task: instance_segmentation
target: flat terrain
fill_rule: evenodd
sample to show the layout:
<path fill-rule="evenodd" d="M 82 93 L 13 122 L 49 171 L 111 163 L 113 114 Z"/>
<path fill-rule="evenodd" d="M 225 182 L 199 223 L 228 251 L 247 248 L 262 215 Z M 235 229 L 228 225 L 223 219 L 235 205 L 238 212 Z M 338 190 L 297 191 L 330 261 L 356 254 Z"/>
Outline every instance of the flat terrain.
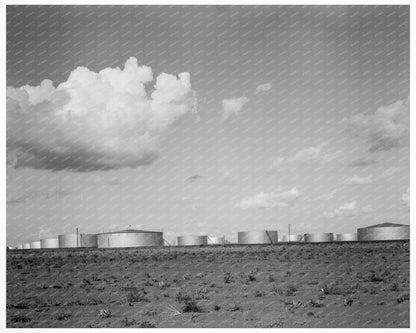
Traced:
<path fill-rule="evenodd" d="M 7 252 L 7 327 L 305 327 L 410 327 L 409 304 L 410 291 L 409 270 L 409 242 L 390 242 L 303 244 L 297 243 L 287 244 L 244 246 L 183 247 L 74 250 L 15 250 Z"/>

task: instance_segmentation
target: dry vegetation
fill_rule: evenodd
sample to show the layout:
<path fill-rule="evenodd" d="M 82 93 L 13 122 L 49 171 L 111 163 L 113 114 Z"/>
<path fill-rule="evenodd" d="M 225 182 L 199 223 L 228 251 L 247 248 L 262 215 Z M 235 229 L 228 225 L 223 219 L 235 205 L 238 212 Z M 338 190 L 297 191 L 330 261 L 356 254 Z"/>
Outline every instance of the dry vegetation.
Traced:
<path fill-rule="evenodd" d="M 102 250 L 47 250 L 7 251 L 7 327 L 281 327 L 409 327 L 409 242 L 373 242 L 371 243 L 281 244 L 270 246 L 185 247 Z"/>

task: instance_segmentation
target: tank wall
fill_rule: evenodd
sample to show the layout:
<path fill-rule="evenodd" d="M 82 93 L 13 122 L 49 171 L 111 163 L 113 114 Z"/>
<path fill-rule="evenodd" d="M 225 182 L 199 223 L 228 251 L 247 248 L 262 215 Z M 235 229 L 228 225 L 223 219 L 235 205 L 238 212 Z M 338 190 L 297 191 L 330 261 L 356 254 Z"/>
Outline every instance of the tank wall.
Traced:
<path fill-rule="evenodd" d="M 289 238 L 289 235 L 282 235 L 281 240 L 283 242 L 289 242 L 287 241 L 294 242 L 301 242 L 303 239 L 303 235 L 297 234 L 291 234 Z"/>
<path fill-rule="evenodd" d="M 264 230 L 262 231 L 254 231 L 238 232 L 238 243 L 241 244 L 267 244 L 276 243 L 278 239 L 278 233 L 277 231 L 269 230 Z"/>
<path fill-rule="evenodd" d="M 30 243 L 30 248 L 33 249 L 37 249 L 41 248 L 41 242 L 39 241 L 35 241 Z"/>
<path fill-rule="evenodd" d="M 336 236 L 336 240 L 339 241 L 357 241 L 357 234 L 355 233 L 345 233 L 341 234 L 337 234 Z"/>
<path fill-rule="evenodd" d="M 97 239 L 97 235 L 95 234 L 81 234 L 81 247 L 94 248 L 95 248 L 98 246 Z"/>
<path fill-rule="evenodd" d="M 304 241 L 307 242 L 330 242 L 334 240 L 334 236 L 333 233 L 318 233 L 316 234 L 305 234 L 304 237 Z"/>
<path fill-rule="evenodd" d="M 23 249 L 23 245 L 21 244 L 17 246 L 17 249 L 20 249 L 18 250 Z"/>
<path fill-rule="evenodd" d="M 59 239 L 57 238 L 49 238 L 45 239 L 41 239 L 41 248 L 59 248 Z"/>
<path fill-rule="evenodd" d="M 159 232 L 152 233 L 119 233 L 97 234 L 97 242 L 98 248 L 108 248 L 106 247 L 115 248 L 129 247 L 152 246 L 163 246 L 164 243 L 163 238 L 163 233 Z"/>
<path fill-rule="evenodd" d="M 207 236 L 195 236 L 191 235 L 189 236 L 181 236 L 177 237 L 177 242 L 178 246 L 183 246 L 202 245 L 207 245 L 208 243 Z"/>
<path fill-rule="evenodd" d="M 209 245 L 221 245 L 225 244 L 225 238 L 223 237 L 208 237 L 208 239 L 207 240 Z"/>
<path fill-rule="evenodd" d="M 24 243 L 23 245 L 23 249 L 30 249 L 30 243 Z"/>
<path fill-rule="evenodd" d="M 410 226 L 403 226 L 401 227 L 392 227 L 370 228 L 361 228 L 357 229 L 357 234 L 359 242 L 360 241 L 385 240 L 410 240 Z"/>
<path fill-rule="evenodd" d="M 64 235 L 60 235 L 58 236 L 59 242 L 59 248 L 74 248 L 81 247 L 81 235 L 79 234 L 66 234 Z M 78 238 L 78 242 L 77 244 L 77 240 Z"/>

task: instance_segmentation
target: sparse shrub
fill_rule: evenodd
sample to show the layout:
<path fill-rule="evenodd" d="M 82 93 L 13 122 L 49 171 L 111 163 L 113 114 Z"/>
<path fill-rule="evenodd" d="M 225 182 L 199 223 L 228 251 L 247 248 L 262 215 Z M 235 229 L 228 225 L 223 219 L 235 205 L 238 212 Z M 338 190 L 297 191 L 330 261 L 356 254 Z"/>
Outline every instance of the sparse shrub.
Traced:
<path fill-rule="evenodd" d="M 182 312 L 203 312 L 201 307 L 199 307 L 196 301 L 192 299 L 188 300 L 185 300 L 182 308 Z"/>
<path fill-rule="evenodd" d="M 393 283 L 395 284 L 392 284 L 391 288 L 390 286 L 390 291 L 399 291 L 399 287 L 398 283 Z"/>
<path fill-rule="evenodd" d="M 179 291 L 175 296 L 175 300 L 178 302 L 183 302 L 187 300 L 190 300 L 191 298 L 191 296 L 186 293 L 185 293 L 181 291 Z"/>
<path fill-rule="evenodd" d="M 208 290 L 205 288 L 200 288 L 195 291 L 195 295 L 196 299 L 208 299 L 207 294 L 208 294 Z"/>
<path fill-rule="evenodd" d="M 257 281 L 256 280 L 256 276 L 252 274 L 249 274 L 247 277 L 249 282 Z"/>
<path fill-rule="evenodd" d="M 154 322 L 145 320 L 143 320 L 138 323 L 137 327 L 142 328 L 156 328 L 156 324 Z"/>
<path fill-rule="evenodd" d="M 229 311 L 234 312 L 239 311 L 243 311 L 243 307 L 241 305 L 234 303 L 234 305 L 233 303 L 229 309 Z"/>
<path fill-rule="evenodd" d="M 130 304 L 132 303 L 143 302 L 150 302 L 150 301 L 145 295 L 148 293 L 142 289 L 143 290 L 135 290 L 130 292 L 125 296 L 125 300 Z"/>
<path fill-rule="evenodd" d="M 310 305 L 313 307 L 323 307 L 324 305 L 322 301 L 318 299 L 319 300 L 313 301 L 315 300 L 310 300 Z"/>
<path fill-rule="evenodd" d="M 16 322 L 24 323 L 32 321 L 32 319 L 31 318 L 24 315 L 16 315 L 11 318 L 11 322 L 18 323 Z"/>
<path fill-rule="evenodd" d="M 400 295 L 397 299 L 397 303 L 401 303 L 407 300 L 410 300 L 410 294 L 407 293 L 405 294 Z"/>
<path fill-rule="evenodd" d="M 112 317 L 111 311 L 108 309 L 103 309 L 99 310 L 98 316 L 102 318 L 108 318 Z"/>
<path fill-rule="evenodd" d="M 275 282 L 275 277 L 273 275 L 269 275 L 268 278 L 268 282 L 270 283 Z"/>
<path fill-rule="evenodd" d="M 219 305 L 215 304 L 214 307 L 214 311 L 219 311 L 221 308 Z"/>
<path fill-rule="evenodd" d="M 72 316 L 72 314 L 68 312 L 60 312 L 55 315 L 55 319 L 60 321 L 64 321 L 69 320 Z"/>
<path fill-rule="evenodd" d="M 147 310 L 144 314 L 144 315 L 151 316 L 156 316 L 157 314 L 157 310 L 155 308 L 151 308 L 153 309 Z"/>
<path fill-rule="evenodd" d="M 264 293 L 259 291 L 260 290 L 256 290 L 254 293 L 254 297 L 263 297 L 265 294 Z"/>
<path fill-rule="evenodd" d="M 287 286 L 286 291 L 286 296 L 295 296 L 297 291 L 298 291 L 297 287 L 295 285 L 291 284 Z"/>
<path fill-rule="evenodd" d="M 227 272 L 224 275 L 224 283 L 226 283 L 226 284 L 234 282 L 234 278 L 232 277 L 231 273 Z"/>

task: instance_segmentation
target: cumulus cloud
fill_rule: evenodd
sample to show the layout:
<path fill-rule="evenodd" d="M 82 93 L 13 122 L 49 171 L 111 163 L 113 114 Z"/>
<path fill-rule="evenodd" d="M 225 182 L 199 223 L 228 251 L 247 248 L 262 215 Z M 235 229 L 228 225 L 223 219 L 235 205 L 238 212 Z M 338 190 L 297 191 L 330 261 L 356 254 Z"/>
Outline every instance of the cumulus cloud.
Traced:
<path fill-rule="evenodd" d="M 195 109 L 196 97 L 191 88 L 189 73 L 182 73 L 177 76 L 163 73 L 158 76 L 152 92 L 147 93 L 145 86 L 154 80 L 151 67 L 137 65 L 137 58 L 131 57 L 126 62 L 123 69 L 117 68 L 106 68 L 97 73 L 83 67 L 79 67 L 72 71 L 67 80 L 55 88 L 50 80 L 45 80 L 38 86 L 7 87 L 7 146 L 8 162 L 16 168 L 25 167 L 56 170 L 69 169 L 76 171 L 84 171 L 114 169 L 122 167 L 134 167 L 152 163 L 158 156 L 156 144 L 158 137 L 174 122 L 183 115 Z"/>
<path fill-rule="evenodd" d="M 323 194 L 317 197 L 317 200 L 330 200 L 334 198 L 336 193 L 337 193 L 337 190 L 335 189 L 330 192 L 325 194 Z"/>
<path fill-rule="evenodd" d="M 322 215 L 328 218 L 342 217 L 346 217 L 355 216 L 361 214 L 367 214 L 371 213 L 375 211 L 373 207 L 370 205 L 363 206 L 362 208 L 359 208 L 355 199 L 354 201 L 346 203 L 337 208 L 332 211 L 325 211 Z"/>
<path fill-rule="evenodd" d="M 262 92 L 266 92 L 271 89 L 272 85 L 269 83 L 264 83 L 266 84 L 262 84 L 256 87 L 255 93 L 257 94 Z"/>
<path fill-rule="evenodd" d="M 409 101 L 404 102 L 400 100 L 390 105 L 379 107 L 374 114 L 356 114 L 346 120 L 350 130 L 356 135 L 365 139 L 369 145 L 369 151 L 371 152 L 384 151 L 400 147 L 408 143 L 409 127 Z"/>
<path fill-rule="evenodd" d="M 375 158 L 369 156 L 367 157 L 361 157 L 354 160 L 348 164 L 348 166 L 353 167 L 364 167 L 375 164 L 379 161 Z"/>
<path fill-rule="evenodd" d="M 222 102 L 222 119 L 225 120 L 229 118 L 230 116 L 239 114 L 243 108 L 244 106 L 249 100 L 246 96 L 242 96 L 242 97 L 230 99 L 224 99 Z"/>
<path fill-rule="evenodd" d="M 402 200 L 405 205 L 410 208 L 410 191 L 409 193 L 410 188 L 408 188 L 406 192 L 402 195 Z"/>
<path fill-rule="evenodd" d="M 278 169 L 281 165 L 286 164 L 302 163 L 319 162 L 329 162 L 333 160 L 338 157 L 341 153 L 339 151 L 335 152 L 331 152 L 325 151 L 324 147 L 328 146 L 328 142 L 324 142 L 314 147 L 310 147 L 299 151 L 294 155 L 289 157 L 282 156 L 278 156 L 273 162 L 270 168 L 270 172 L 271 171 Z"/>
<path fill-rule="evenodd" d="M 362 177 L 355 175 L 352 177 L 348 178 L 344 180 L 342 184 L 347 185 L 366 185 L 372 183 L 372 175 Z"/>
<path fill-rule="evenodd" d="M 243 209 L 256 208 L 267 208 L 282 207 L 286 207 L 293 204 L 298 199 L 301 194 L 296 187 L 288 191 L 283 191 L 280 189 L 276 191 L 269 193 L 260 192 L 259 194 L 249 197 L 243 198 L 237 206 L 238 207 Z"/>

